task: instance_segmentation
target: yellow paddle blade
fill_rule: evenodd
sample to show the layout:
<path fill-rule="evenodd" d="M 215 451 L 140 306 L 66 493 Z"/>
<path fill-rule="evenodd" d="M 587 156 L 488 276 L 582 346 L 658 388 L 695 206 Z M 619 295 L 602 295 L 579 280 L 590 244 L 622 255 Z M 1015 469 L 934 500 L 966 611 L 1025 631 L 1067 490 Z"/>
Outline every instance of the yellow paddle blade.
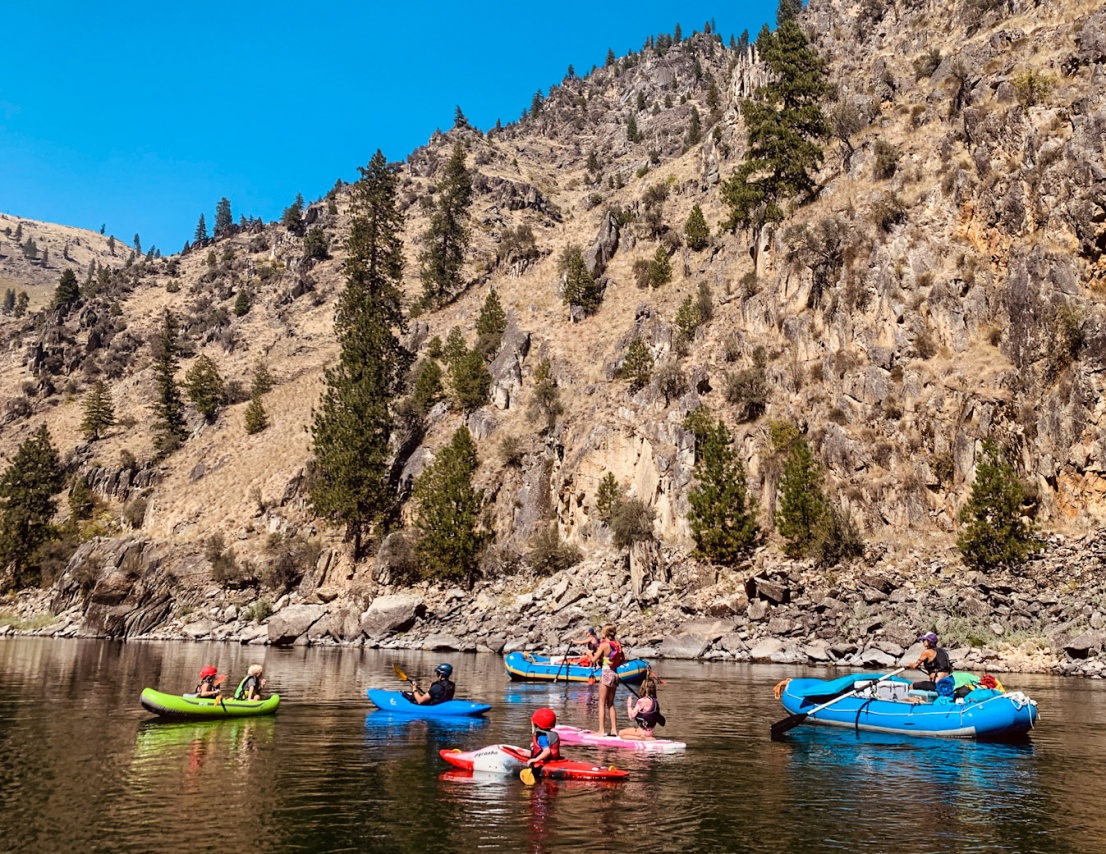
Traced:
<path fill-rule="evenodd" d="M 392 666 L 397 678 L 405 682 L 409 681 L 408 677 L 398 664 L 394 663 Z"/>
<path fill-rule="evenodd" d="M 520 772 L 520 778 L 523 783 L 528 786 L 533 786 L 536 781 L 534 773 L 530 767 L 525 767 Z"/>

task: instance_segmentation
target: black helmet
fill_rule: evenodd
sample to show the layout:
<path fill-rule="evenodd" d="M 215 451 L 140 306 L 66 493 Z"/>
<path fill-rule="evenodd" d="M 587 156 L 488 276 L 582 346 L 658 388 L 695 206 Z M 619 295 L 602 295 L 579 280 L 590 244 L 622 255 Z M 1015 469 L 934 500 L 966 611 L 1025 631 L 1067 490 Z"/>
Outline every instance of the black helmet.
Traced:
<path fill-rule="evenodd" d="M 448 679 L 451 675 L 453 671 L 453 666 L 447 663 L 442 663 L 435 668 L 435 673 Z"/>

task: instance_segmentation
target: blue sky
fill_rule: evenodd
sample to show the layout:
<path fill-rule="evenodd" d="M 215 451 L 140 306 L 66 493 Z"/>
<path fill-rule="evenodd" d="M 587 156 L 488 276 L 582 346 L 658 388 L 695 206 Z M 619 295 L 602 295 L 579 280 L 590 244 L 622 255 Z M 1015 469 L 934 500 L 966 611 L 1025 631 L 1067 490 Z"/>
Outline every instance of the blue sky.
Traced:
<path fill-rule="evenodd" d="M 93 229 L 102 225 L 128 243 L 137 231 L 145 249 L 155 244 L 166 253 L 179 251 L 203 211 L 210 227 L 218 198 L 228 196 L 234 213 L 274 220 L 299 191 L 309 200 L 322 195 L 339 178 L 352 180 L 378 147 L 392 160 L 402 159 L 437 128 L 448 129 L 459 104 L 472 124 L 484 129 L 517 118 L 536 92 L 562 80 L 570 63 L 580 75 L 604 61 L 609 46 L 619 55 L 640 47 L 647 35 L 672 31 L 678 21 L 686 35 L 713 18 L 723 39 L 748 28 L 753 38 L 766 21 L 773 25 L 777 2 L 594 3 L 564 0 L 551 6 L 521 2 L 391 4 L 343 2 L 208 3 L 63 2 L 3 3 L 4 66 L 0 81 L 0 209 L 5 213 Z"/>

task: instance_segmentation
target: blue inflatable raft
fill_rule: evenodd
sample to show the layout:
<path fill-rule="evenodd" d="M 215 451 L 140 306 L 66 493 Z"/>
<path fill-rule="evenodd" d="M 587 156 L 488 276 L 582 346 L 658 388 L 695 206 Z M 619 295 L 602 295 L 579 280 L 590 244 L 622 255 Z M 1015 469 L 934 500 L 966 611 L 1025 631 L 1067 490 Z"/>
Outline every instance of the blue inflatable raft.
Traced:
<path fill-rule="evenodd" d="M 1035 726 L 1038 716 L 1037 703 L 1021 693 L 977 688 L 962 698 L 940 697 L 934 693 L 913 691 L 909 680 L 894 676 L 877 682 L 879 675 L 855 674 L 832 680 L 807 678 L 791 679 L 783 687 L 780 700 L 791 714 L 808 713 L 805 723 L 901 735 L 947 738 L 974 738 L 986 740 L 1006 740 L 1024 736 Z M 857 695 L 845 697 L 816 713 L 810 711 L 836 697 L 858 689 Z"/>
<path fill-rule="evenodd" d="M 505 666 L 511 679 L 517 681 L 557 681 L 580 682 L 597 681 L 599 677 L 599 669 L 579 664 L 579 657 L 569 657 L 567 662 L 545 656 L 524 652 L 512 652 L 505 656 Z M 632 684 L 640 682 L 648 672 L 649 664 L 645 659 L 635 659 L 626 662 L 617 668 L 617 673 L 621 682 Z"/>
<path fill-rule="evenodd" d="M 395 713 L 425 718 L 466 716 L 471 717 L 482 715 L 491 709 L 490 705 L 455 699 L 436 704 L 418 704 L 407 699 L 402 692 L 371 688 L 365 691 L 370 701 L 380 709 Z"/>

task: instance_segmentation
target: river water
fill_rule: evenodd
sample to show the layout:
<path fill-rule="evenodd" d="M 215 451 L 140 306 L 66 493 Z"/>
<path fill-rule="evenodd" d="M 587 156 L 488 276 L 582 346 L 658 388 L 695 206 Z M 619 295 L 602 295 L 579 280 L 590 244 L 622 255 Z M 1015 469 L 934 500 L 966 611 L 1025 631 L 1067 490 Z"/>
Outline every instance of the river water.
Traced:
<path fill-rule="evenodd" d="M 1102 683 L 1033 676 L 1005 680 L 1038 700 L 1043 717 L 1029 744 L 1005 745 L 901 739 L 802 726 L 781 742 L 769 741 L 769 724 L 787 715 L 772 697 L 772 686 L 796 668 L 660 661 L 661 699 L 669 724 L 664 734 L 688 742 L 685 755 L 649 756 L 566 745 L 565 754 L 628 768 L 633 774 L 623 785 L 541 781 L 530 789 L 514 778 L 489 782 L 450 779 L 438 749 L 529 742 L 529 714 L 542 704 L 555 708 L 562 723 L 596 726 L 595 688 L 510 683 L 496 655 L 451 655 L 459 696 L 495 704 L 486 721 L 447 723 L 411 721 L 372 709 L 363 692 L 368 687 L 398 688 L 391 662 L 425 679 L 443 656 L 350 649 L 271 649 L 209 644 L 137 643 L 19 638 L 0 640 L 0 851 L 236 850 L 402 852 L 488 851 L 875 852 L 1106 852 L 1106 819 L 1100 810 L 1106 790 L 1106 689 Z M 264 664 L 270 687 L 283 697 L 276 717 L 194 724 L 160 723 L 141 708 L 137 698 L 145 685 L 178 692 L 192 689 L 201 666 L 214 663 L 235 683 L 254 660 Z"/>

